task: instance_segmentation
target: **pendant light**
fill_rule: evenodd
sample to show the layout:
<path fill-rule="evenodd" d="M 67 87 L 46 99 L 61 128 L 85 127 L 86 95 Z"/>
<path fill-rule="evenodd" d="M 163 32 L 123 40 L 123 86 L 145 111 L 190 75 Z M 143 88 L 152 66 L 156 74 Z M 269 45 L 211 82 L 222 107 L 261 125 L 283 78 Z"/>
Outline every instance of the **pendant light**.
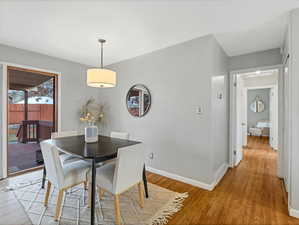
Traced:
<path fill-rule="evenodd" d="M 116 72 L 106 69 L 103 68 L 103 44 L 107 41 L 103 39 L 100 39 L 98 40 L 101 45 L 101 67 L 99 68 L 92 68 L 87 70 L 87 85 L 91 87 L 105 88 L 114 87 L 116 86 Z"/>

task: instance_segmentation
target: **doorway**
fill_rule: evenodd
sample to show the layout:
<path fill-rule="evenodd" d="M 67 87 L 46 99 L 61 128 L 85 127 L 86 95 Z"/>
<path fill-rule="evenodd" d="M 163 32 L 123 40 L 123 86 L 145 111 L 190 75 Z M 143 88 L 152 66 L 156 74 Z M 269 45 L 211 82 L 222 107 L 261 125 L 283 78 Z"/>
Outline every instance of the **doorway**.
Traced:
<path fill-rule="evenodd" d="M 278 132 L 281 127 L 279 127 L 279 113 L 278 109 L 279 92 L 279 86 L 281 86 L 279 80 L 280 68 L 266 68 L 257 70 L 239 71 L 231 74 L 231 112 L 230 117 L 231 121 L 230 156 L 230 163 L 231 167 L 237 166 L 242 160 L 245 154 L 252 150 L 257 150 L 255 157 L 264 151 L 268 151 L 275 160 L 279 163 L 279 156 L 278 152 L 279 140 Z"/>
<path fill-rule="evenodd" d="M 14 175 L 14 174 L 42 167 L 43 165 L 43 160 L 40 148 L 40 141 L 51 138 L 51 133 L 57 130 L 58 112 L 57 114 L 58 86 L 58 75 L 56 74 L 46 72 L 18 67 L 8 66 L 7 69 L 7 171 L 8 175 Z"/>

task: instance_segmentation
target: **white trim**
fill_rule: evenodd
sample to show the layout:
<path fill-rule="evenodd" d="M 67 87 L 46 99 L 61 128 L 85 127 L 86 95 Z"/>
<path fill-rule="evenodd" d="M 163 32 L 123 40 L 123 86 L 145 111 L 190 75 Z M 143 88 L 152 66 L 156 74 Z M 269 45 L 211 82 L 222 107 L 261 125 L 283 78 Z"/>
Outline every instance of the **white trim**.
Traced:
<path fill-rule="evenodd" d="M 200 181 L 185 177 L 172 173 L 165 171 L 157 169 L 150 167 L 147 166 L 146 169 L 147 171 L 172 179 L 197 187 L 207 190 L 212 191 L 220 181 L 225 174 L 228 168 L 228 166 L 227 164 L 223 164 L 216 172 L 214 178 L 214 182 L 213 180 L 212 184 L 208 184 Z"/>
<path fill-rule="evenodd" d="M 299 210 L 293 209 L 294 208 L 289 208 L 289 215 L 296 218 L 299 218 Z"/>
<path fill-rule="evenodd" d="M 279 74 L 278 81 L 277 95 L 278 97 L 278 131 L 277 129 L 278 135 L 278 141 L 277 145 L 278 149 L 278 161 L 279 159 L 277 166 L 277 174 L 279 178 L 283 178 L 284 163 L 283 162 L 283 156 L 282 152 L 284 151 L 284 132 L 286 123 L 285 125 L 284 123 L 285 119 L 284 110 L 284 104 L 285 99 L 284 92 L 284 67 L 282 67 Z"/>
<path fill-rule="evenodd" d="M 212 184 L 213 189 L 215 188 L 224 176 L 225 175 L 227 171 L 229 166 L 227 165 L 229 164 L 224 163 L 226 164 L 222 164 L 218 169 L 215 174 L 214 178 L 214 182 Z"/>
<path fill-rule="evenodd" d="M 261 89 L 273 88 L 278 86 L 278 84 L 272 84 L 274 85 L 265 85 L 261 86 L 247 87 L 243 87 L 248 90 Z M 278 83 L 278 79 L 277 82 Z"/>
<path fill-rule="evenodd" d="M 254 72 L 258 70 L 262 71 L 265 70 L 279 69 L 283 68 L 283 65 L 281 64 L 275 64 L 277 65 L 268 66 L 260 67 L 246 68 L 248 69 L 234 70 L 230 71 L 230 75 L 234 74 L 238 74 L 247 73 Z"/>
<path fill-rule="evenodd" d="M 146 167 L 146 170 L 153 173 L 158 174 L 165 177 L 169 178 L 189 184 L 193 186 L 201 188 L 209 191 L 213 190 L 213 186 L 210 184 L 209 184 L 199 181 L 189 178 L 188 178 L 175 174 L 165 171 L 156 169 L 151 167 Z"/>
<path fill-rule="evenodd" d="M 236 83 L 237 82 L 235 73 L 230 72 L 229 79 L 229 95 L 230 99 L 229 122 L 229 167 L 232 168 L 234 167 L 234 150 L 236 150 L 236 144 L 235 140 L 236 136 L 236 106 L 235 108 L 233 102 L 237 101 L 236 100 L 235 95 L 236 97 L 236 88 L 234 88 L 234 87 Z"/>
<path fill-rule="evenodd" d="M 298 142 L 297 138 L 299 134 L 298 119 L 298 107 L 297 98 L 299 91 L 297 86 L 298 82 L 298 77 L 296 73 L 298 72 L 295 67 L 295 63 L 297 63 L 293 58 L 295 52 L 293 44 L 295 41 L 293 38 L 294 34 L 293 27 L 294 23 L 293 20 L 293 16 L 291 16 L 291 20 L 289 24 L 289 65 L 288 69 L 289 69 L 288 73 L 289 93 L 289 124 L 287 124 L 287 129 L 289 129 L 289 139 L 284 141 L 287 141 L 289 146 L 289 158 L 288 162 L 289 164 L 287 169 L 288 183 L 287 188 L 288 186 L 288 202 L 290 215 L 296 215 L 295 210 L 291 208 L 292 202 L 297 201 L 296 195 L 298 190 L 295 189 L 295 184 L 298 176 L 296 167 L 297 161 L 293 153 L 298 151 Z"/>
<path fill-rule="evenodd" d="M 58 131 L 61 131 L 61 72 L 53 71 L 39 68 L 25 65 L 21 65 L 7 62 L 0 61 L 0 62 L 3 66 L 3 84 L 2 89 L 3 87 L 2 94 L 2 105 L 6 106 L 5 109 L 2 109 L 2 158 L 2 162 L 3 164 L 1 169 L 2 169 L 3 178 L 6 178 L 8 174 L 7 173 L 8 168 L 7 167 L 7 90 L 7 66 L 22 67 L 20 68 L 35 70 L 43 72 L 53 73 L 58 75 L 58 128 L 57 126 Z"/>
<path fill-rule="evenodd" d="M 61 73 L 55 73 L 58 74 L 58 91 L 57 89 L 58 93 L 58 116 L 57 120 L 58 118 L 57 131 L 60 132 L 61 132 L 61 114 L 62 116 L 61 105 L 62 105 L 61 102 L 62 102 L 61 99 L 61 92 L 62 88 L 61 90 L 62 86 L 61 88 L 62 80 L 61 82 L 62 76 L 61 78 Z"/>
<path fill-rule="evenodd" d="M 2 64 L 3 73 L 1 74 L 3 75 L 2 82 L 2 106 L 4 106 L 4 108 L 2 108 L 2 175 L 3 177 L 1 178 L 6 178 L 8 174 L 7 173 L 8 169 L 7 160 L 7 66 L 6 64 Z"/>
<path fill-rule="evenodd" d="M 56 74 L 61 75 L 61 72 L 54 71 L 41 68 L 25 65 L 22 65 L 8 62 L 2 61 L 0 61 L 0 64 L 3 64 L 9 66 L 16 67 L 20 67 L 24 69 L 36 70 L 41 72 L 52 73 Z"/>
<path fill-rule="evenodd" d="M 274 107 L 277 110 L 273 110 L 275 114 L 274 115 L 274 119 L 273 117 L 271 121 L 271 117 L 270 115 L 270 120 L 272 128 L 270 128 L 270 132 L 269 135 L 262 135 L 263 137 L 267 137 L 271 138 L 269 140 L 270 144 L 274 151 L 275 150 L 279 152 L 279 153 L 277 161 L 277 176 L 281 178 L 281 174 L 282 170 L 280 167 L 282 166 L 282 157 L 280 151 L 278 151 L 279 147 L 279 143 L 280 141 L 279 137 L 280 133 L 278 128 L 280 127 L 279 118 L 278 118 L 280 114 L 279 105 L 279 99 L 280 101 L 278 87 L 279 77 L 276 84 L 259 86 L 248 87 L 244 87 L 244 88 L 247 92 L 248 90 L 265 89 L 271 89 L 270 92 L 274 90 L 277 99 L 275 100 L 278 105 Z M 276 144 L 273 144 L 273 142 L 274 139 Z M 270 104 L 270 108 L 274 106 Z M 274 137 L 275 137 L 272 141 L 270 140 Z M 280 75 L 280 71 L 279 69 L 279 73 Z M 271 132 L 272 129 L 272 133 Z"/>

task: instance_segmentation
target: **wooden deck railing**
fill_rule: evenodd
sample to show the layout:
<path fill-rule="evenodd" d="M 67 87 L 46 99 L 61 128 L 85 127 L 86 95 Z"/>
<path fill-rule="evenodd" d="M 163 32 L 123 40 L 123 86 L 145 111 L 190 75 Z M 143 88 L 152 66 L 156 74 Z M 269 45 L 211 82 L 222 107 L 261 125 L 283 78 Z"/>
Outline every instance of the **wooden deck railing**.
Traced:
<path fill-rule="evenodd" d="M 53 112 L 54 108 L 53 105 L 49 104 L 28 104 L 28 120 L 36 120 L 49 121 L 53 121 Z M 21 123 L 24 119 L 24 104 L 9 104 L 8 107 L 8 118 L 9 124 L 21 124 Z"/>
<path fill-rule="evenodd" d="M 17 137 L 19 142 L 22 143 L 34 142 L 38 143 L 42 140 L 48 139 L 51 137 L 51 133 L 55 131 L 54 130 L 53 122 L 48 121 L 32 120 L 25 120 L 27 121 L 22 121 L 17 133 Z"/>

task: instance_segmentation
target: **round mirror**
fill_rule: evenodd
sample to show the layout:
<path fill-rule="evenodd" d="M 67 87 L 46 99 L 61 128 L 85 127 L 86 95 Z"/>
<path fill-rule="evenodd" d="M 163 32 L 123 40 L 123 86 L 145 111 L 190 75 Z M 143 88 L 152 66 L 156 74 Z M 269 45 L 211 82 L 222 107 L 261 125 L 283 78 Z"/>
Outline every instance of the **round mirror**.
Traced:
<path fill-rule="evenodd" d="M 259 112 L 263 112 L 265 109 L 265 105 L 263 101 L 261 100 L 257 100 L 257 99 L 253 101 L 250 105 L 251 112 L 252 111 L 257 113 Z"/>
<path fill-rule="evenodd" d="M 141 117 L 145 115 L 149 111 L 151 104 L 151 96 L 149 91 L 147 87 L 141 84 L 136 84 L 130 88 L 127 94 L 126 101 L 127 108 L 130 114 L 135 117 Z"/>

